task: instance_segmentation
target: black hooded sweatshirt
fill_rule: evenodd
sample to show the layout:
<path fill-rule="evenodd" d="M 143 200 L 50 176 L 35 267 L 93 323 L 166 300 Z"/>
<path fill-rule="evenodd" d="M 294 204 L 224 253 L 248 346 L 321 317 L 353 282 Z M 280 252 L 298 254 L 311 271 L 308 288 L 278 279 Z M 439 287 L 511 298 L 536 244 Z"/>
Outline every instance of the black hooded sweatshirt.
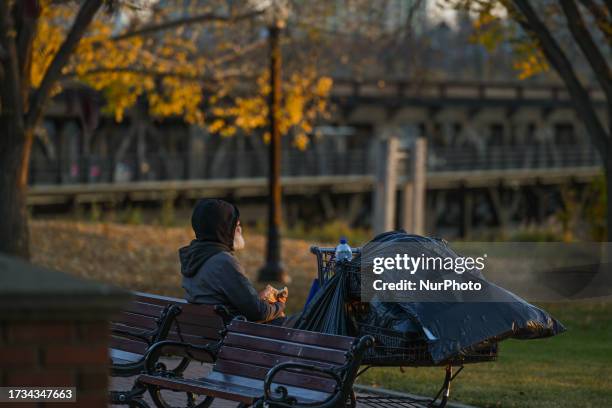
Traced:
<path fill-rule="evenodd" d="M 223 305 L 234 315 L 242 315 L 251 321 L 266 322 L 281 316 L 284 310 L 284 303 L 279 302 L 272 304 L 260 299 L 257 292 L 245 275 L 244 270 L 232 253 L 234 233 L 239 219 L 238 209 L 231 204 L 221 200 L 211 199 L 204 199 L 197 202 L 192 215 L 192 225 L 196 238 L 187 246 L 179 249 L 182 276 L 182 285 L 186 292 L 186 298 L 189 302 L 200 304 Z"/>

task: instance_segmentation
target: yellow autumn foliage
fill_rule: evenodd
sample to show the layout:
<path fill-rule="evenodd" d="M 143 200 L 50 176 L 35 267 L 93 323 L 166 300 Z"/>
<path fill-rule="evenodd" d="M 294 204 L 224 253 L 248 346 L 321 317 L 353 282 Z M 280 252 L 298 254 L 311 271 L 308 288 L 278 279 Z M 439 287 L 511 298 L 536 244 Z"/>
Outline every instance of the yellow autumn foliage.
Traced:
<path fill-rule="evenodd" d="M 519 79 L 526 79 L 537 74 L 548 71 L 550 69 L 547 61 L 541 50 L 533 43 L 525 41 L 526 42 L 520 43 L 515 45 L 513 68 L 519 72 Z"/>
<path fill-rule="evenodd" d="M 281 114 L 279 118 L 281 135 L 293 132 L 293 145 L 300 149 L 304 149 L 308 146 L 310 139 L 307 135 L 313 133 L 313 120 L 320 116 L 325 116 L 328 112 L 328 98 L 333 82 L 331 78 L 318 76 L 313 69 L 309 68 L 302 72 L 294 73 L 284 82 Z M 230 106 L 224 107 L 216 107 L 212 112 L 217 118 L 208 128 L 214 132 L 235 131 L 240 128 L 248 133 L 267 126 L 269 112 L 267 99 L 270 93 L 269 74 L 264 71 L 257 80 L 259 92 L 251 97 L 245 98 L 236 98 L 234 103 Z M 270 136 L 266 131 L 264 135 L 264 141 L 268 143 Z"/>
<path fill-rule="evenodd" d="M 518 73 L 518 79 L 524 79 L 549 70 L 548 64 L 538 45 L 530 38 L 517 30 L 516 24 L 509 24 L 508 19 L 500 17 L 500 10 L 504 9 L 509 14 L 505 0 L 445 0 L 445 3 L 456 9 L 469 12 L 473 18 L 473 31 L 471 40 L 484 46 L 488 51 L 492 51 L 504 42 L 508 42 L 513 47 L 513 67 Z"/>
<path fill-rule="evenodd" d="M 146 98 L 149 115 L 155 118 L 181 117 L 187 122 L 207 127 L 212 132 L 228 138 L 239 130 L 248 133 L 265 131 L 268 111 L 267 98 L 270 92 L 266 67 L 261 68 L 255 84 L 245 87 L 251 90 L 244 94 L 245 84 L 235 80 L 224 80 L 224 74 L 233 68 L 206 57 L 198 46 L 193 28 L 188 35 L 184 27 L 164 31 L 153 36 L 132 36 L 120 39 L 113 38 L 116 33 L 116 23 L 110 15 L 98 13 L 63 72 L 64 77 L 55 91 L 59 92 L 66 82 L 77 81 L 101 92 L 105 98 L 104 111 L 120 122 L 140 98 Z M 292 73 L 284 83 L 283 112 L 280 119 L 282 134 L 294 134 L 295 146 L 305 148 L 314 120 L 328 109 L 327 99 L 332 85 L 331 79 L 317 76 L 313 68 L 305 68 L 304 72 Z M 77 11 L 77 7 L 69 2 L 61 3 L 43 0 L 41 4 L 41 18 L 34 44 L 31 77 L 33 87 L 39 86 L 46 70 L 57 52 Z M 217 50 L 230 53 L 238 48 L 228 37 L 227 42 L 216 43 Z M 233 96 L 236 85 L 241 85 L 240 96 Z M 208 118 L 203 109 L 204 104 L 208 106 Z M 166 19 L 170 19 L 171 11 L 166 11 Z M 204 85 L 213 82 L 213 87 Z"/>

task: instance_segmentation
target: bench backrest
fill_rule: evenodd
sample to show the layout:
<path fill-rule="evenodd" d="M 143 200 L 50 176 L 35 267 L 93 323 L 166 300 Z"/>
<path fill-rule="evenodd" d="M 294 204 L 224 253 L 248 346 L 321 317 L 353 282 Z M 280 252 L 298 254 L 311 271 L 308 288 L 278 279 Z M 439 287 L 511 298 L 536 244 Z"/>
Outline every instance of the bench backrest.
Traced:
<path fill-rule="evenodd" d="M 221 338 L 220 332 L 224 329 L 224 322 L 222 316 L 216 312 L 213 306 L 189 304 L 182 299 L 138 292 L 133 292 L 134 297 L 125 307 L 122 311 L 111 320 L 111 327 L 112 331 L 110 346 L 114 349 L 142 355 L 146 352 L 150 342 L 160 340 L 175 340 L 188 342 L 192 344 L 208 344 Z M 158 337 L 161 319 L 167 318 L 168 310 L 172 305 L 179 316 L 170 316 L 172 323 L 166 336 Z M 155 333 L 145 339 L 140 339 L 136 335 L 144 333 Z M 119 332 L 134 333 L 136 336 L 124 335 Z M 162 316 L 165 312 L 167 316 Z"/>
<path fill-rule="evenodd" d="M 324 334 L 276 326 L 253 323 L 235 319 L 229 325 L 213 371 L 220 375 L 245 377 L 258 380 L 263 380 L 271 367 L 283 362 L 297 362 L 324 368 L 330 368 L 343 366 L 347 360 L 347 355 L 352 346 L 355 339 L 351 337 Z M 336 383 L 327 375 L 310 372 L 293 371 L 279 373 L 274 382 L 317 391 L 332 392 Z"/>
<path fill-rule="evenodd" d="M 144 335 L 150 332 L 155 332 L 158 328 L 158 322 L 165 308 L 174 303 L 170 300 L 159 298 L 157 296 L 140 293 L 134 293 L 132 300 L 116 315 L 111 320 L 111 335 L 110 346 L 111 348 L 141 355 L 145 353 L 148 347 L 148 342 L 145 340 L 152 340 L 150 336 L 145 336 L 145 339 L 139 339 L 138 335 Z M 134 334 L 134 336 L 120 334 L 120 331 Z"/>
<path fill-rule="evenodd" d="M 179 305 L 181 309 L 180 313 L 174 320 L 168 336 L 168 340 L 174 340 L 188 343 L 194 345 L 204 345 L 219 341 L 225 328 L 223 316 L 216 310 L 216 307 L 208 305 L 197 305 L 184 302 Z"/>

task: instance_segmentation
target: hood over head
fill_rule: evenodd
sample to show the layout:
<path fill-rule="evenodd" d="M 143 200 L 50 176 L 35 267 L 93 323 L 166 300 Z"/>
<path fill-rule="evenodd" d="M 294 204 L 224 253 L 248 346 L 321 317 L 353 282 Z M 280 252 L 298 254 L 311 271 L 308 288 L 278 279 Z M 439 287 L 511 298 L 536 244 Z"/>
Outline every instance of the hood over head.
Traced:
<path fill-rule="evenodd" d="M 225 201 L 217 199 L 201 199 L 196 204 L 193 211 L 191 221 L 196 238 L 189 245 L 179 249 L 179 256 L 181 264 L 181 273 L 185 276 L 194 276 L 206 261 L 217 253 L 225 251 L 229 252 L 233 251 L 233 243 L 235 230 L 239 219 L 239 212 L 237 207 Z"/>

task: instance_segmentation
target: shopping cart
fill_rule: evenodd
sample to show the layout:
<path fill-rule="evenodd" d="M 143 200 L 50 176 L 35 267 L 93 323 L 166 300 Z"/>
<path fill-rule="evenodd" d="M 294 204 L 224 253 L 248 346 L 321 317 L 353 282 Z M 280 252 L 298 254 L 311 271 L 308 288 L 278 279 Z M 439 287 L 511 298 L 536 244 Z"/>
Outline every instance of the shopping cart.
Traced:
<path fill-rule="evenodd" d="M 444 382 L 438 393 L 433 399 L 425 401 L 430 406 L 442 407 L 446 405 L 450 392 L 450 384 L 463 368 L 465 364 L 469 364 L 494 361 L 497 357 L 499 348 L 497 341 L 486 341 L 461 350 L 455 355 L 443 361 L 434 362 L 430 353 L 427 340 L 423 337 L 414 333 L 408 334 L 385 328 L 360 323 L 356 318 L 356 335 L 372 335 L 375 339 L 375 346 L 364 357 L 362 363 L 364 367 L 359 374 L 361 374 L 371 367 L 413 367 L 436 366 L 445 367 Z M 360 301 L 361 289 L 361 274 L 359 262 L 344 262 L 338 269 L 345 273 L 348 280 L 348 300 L 351 304 L 350 310 L 354 311 L 359 314 L 367 314 L 369 305 Z M 317 262 L 319 285 L 324 286 L 336 272 L 335 248 L 312 246 L 310 251 L 316 256 Z M 359 398 L 359 403 L 364 405 L 377 406 L 380 402 L 375 396 Z M 392 404 L 386 396 L 384 406 L 405 406 L 406 401 L 400 401 L 396 396 L 397 404 Z M 352 248 L 354 256 L 361 253 L 361 248 Z M 458 368 L 453 372 L 454 367 Z"/>

